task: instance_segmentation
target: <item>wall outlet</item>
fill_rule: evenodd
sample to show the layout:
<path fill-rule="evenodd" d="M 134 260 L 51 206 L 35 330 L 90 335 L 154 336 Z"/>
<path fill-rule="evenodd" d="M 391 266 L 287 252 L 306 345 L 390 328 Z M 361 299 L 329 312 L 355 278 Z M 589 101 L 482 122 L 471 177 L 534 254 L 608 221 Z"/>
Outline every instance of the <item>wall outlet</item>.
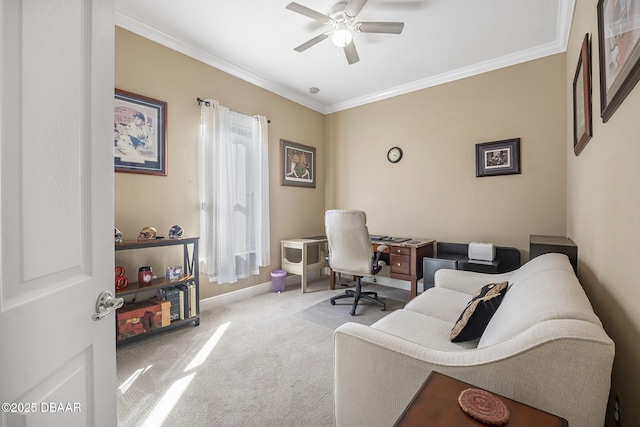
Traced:
<path fill-rule="evenodd" d="M 618 395 L 616 393 L 614 403 L 613 414 L 616 426 L 619 427 L 621 426 L 621 413 L 620 400 Z"/>

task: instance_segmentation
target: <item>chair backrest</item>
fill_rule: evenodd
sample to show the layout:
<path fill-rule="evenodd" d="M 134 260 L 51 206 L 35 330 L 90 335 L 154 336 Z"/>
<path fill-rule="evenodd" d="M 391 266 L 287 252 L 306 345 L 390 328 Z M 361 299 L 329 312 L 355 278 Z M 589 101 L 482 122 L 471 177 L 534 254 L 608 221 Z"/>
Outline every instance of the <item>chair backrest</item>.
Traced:
<path fill-rule="evenodd" d="M 329 264 L 332 271 L 359 276 L 372 276 L 373 250 L 366 222 L 366 215 L 364 211 L 350 210 L 330 210 L 325 213 L 325 226 L 329 249 Z"/>

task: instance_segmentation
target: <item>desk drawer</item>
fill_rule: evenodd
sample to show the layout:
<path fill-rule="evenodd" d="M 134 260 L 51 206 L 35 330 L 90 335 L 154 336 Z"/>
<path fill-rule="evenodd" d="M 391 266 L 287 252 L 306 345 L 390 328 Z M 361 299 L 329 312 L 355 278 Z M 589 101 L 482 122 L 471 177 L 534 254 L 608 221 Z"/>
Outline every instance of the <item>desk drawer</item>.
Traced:
<path fill-rule="evenodd" d="M 397 246 L 390 246 L 388 251 L 392 254 L 401 255 L 411 256 L 411 249 L 407 247 Z"/>
<path fill-rule="evenodd" d="M 398 255 L 392 252 L 390 256 L 390 271 L 393 273 L 406 274 L 410 274 L 410 257 L 405 255 Z M 391 249 L 395 251 L 395 247 Z M 404 248 L 398 248 L 401 249 L 406 249 Z"/>

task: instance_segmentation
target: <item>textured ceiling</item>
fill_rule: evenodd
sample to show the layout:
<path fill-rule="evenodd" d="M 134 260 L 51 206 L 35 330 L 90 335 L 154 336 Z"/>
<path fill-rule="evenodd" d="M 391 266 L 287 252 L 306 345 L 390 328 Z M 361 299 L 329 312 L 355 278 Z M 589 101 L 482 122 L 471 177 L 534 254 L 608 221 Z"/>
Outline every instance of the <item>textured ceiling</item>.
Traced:
<path fill-rule="evenodd" d="M 292 49 L 332 27 L 285 8 L 291 0 L 116 0 L 116 24 L 124 28 L 322 113 L 329 113 L 488 71 L 565 51 L 574 7 L 574 0 L 368 0 L 355 21 L 401 21 L 406 24 L 400 35 L 354 33 L 354 40 L 361 61 L 349 66 L 342 50 L 325 40 L 301 53 Z M 336 0 L 297 0 L 301 4 L 324 14 L 329 13 Z M 317 94 L 309 93 L 311 86 L 321 89 Z"/>

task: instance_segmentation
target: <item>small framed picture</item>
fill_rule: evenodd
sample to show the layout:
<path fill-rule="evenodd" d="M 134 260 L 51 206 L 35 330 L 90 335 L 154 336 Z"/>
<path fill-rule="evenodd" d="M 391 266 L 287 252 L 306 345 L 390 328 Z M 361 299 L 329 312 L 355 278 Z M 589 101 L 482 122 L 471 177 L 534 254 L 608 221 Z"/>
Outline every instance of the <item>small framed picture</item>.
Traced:
<path fill-rule="evenodd" d="M 589 35 L 586 34 L 582 44 L 581 51 L 573 83 L 573 117 L 574 139 L 574 152 L 576 156 L 580 153 L 592 136 L 591 68 L 591 53 Z"/>
<path fill-rule="evenodd" d="M 114 103 L 114 166 L 116 172 L 125 172 L 166 176 L 167 118 L 167 103 L 155 99 L 116 89 Z"/>
<path fill-rule="evenodd" d="M 500 175 L 520 174 L 520 138 L 476 144 L 476 177 L 480 177 Z"/>
<path fill-rule="evenodd" d="M 281 185 L 316 188 L 316 148 L 281 139 Z"/>

